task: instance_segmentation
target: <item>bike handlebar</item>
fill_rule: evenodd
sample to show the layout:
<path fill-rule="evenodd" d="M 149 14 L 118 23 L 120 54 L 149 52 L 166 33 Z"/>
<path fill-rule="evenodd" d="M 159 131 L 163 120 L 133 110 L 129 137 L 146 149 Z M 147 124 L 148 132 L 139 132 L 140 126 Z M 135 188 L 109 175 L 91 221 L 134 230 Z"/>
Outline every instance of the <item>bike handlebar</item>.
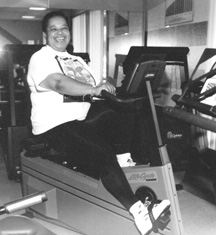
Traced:
<path fill-rule="evenodd" d="M 47 196 L 45 192 L 38 192 L 24 197 L 18 200 L 8 203 L 4 204 L 4 206 L 0 207 L 0 215 L 8 213 L 6 214 L 9 214 L 15 212 L 19 210 L 21 210 L 34 205 L 47 201 Z"/>

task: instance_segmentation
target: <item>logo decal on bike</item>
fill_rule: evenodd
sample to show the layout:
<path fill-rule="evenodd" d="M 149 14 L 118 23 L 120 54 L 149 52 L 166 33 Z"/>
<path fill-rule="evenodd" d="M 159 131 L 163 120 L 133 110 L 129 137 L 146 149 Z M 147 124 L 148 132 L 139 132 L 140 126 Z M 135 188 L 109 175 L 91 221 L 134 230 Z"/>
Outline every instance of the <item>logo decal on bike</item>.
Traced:
<path fill-rule="evenodd" d="M 141 172 L 127 173 L 126 175 L 129 183 L 138 183 L 154 181 L 156 182 L 157 180 L 158 182 L 157 175 L 156 171 L 144 171 L 146 172 Z"/>

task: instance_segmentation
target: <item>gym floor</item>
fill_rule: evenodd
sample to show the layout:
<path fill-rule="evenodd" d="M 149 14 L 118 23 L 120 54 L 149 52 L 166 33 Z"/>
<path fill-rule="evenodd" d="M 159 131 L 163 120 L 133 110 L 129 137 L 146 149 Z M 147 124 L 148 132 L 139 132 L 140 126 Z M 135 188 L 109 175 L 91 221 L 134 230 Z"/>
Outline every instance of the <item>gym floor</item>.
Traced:
<path fill-rule="evenodd" d="M 202 235 L 206 234 L 211 235 L 216 235 L 216 205 L 213 204 L 205 200 L 200 198 L 193 194 L 183 189 L 178 191 L 177 191 L 183 223 L 184 229 L 184 235 L 190 235 L 194 234 L 198 235 Z M 8 180 L 7 173 L 5 168 L 5 164 L 3 158 L 1 150 L 0 152 L 0 206 L 1 206 L 8 202 L 21 198 L 22 194 L 21 190 L 21 186 L 19 182 L 11 181 Z M 70 235 L 74 235 L 79 233 L 65 231 L 60 233 L 57 228 L 53 225 L 52 227 L 48 227 L 49 229 L 58 234 Z M 180 184 L 184 175 L 184 171 L 174 173 L 176 184 Z M 21 211 L 17 214 L 22 213 Z"/>

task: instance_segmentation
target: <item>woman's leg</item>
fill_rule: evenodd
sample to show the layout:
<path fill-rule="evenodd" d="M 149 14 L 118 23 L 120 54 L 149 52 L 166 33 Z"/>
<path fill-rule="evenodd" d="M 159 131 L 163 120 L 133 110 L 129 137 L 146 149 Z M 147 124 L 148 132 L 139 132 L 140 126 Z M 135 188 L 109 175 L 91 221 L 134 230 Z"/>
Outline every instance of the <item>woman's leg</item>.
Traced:
<path fill-rule="evenodd" d="M 102 101 L 103 102 L 96 102 L 92 104 L 88 114 L 86 118 L 85 122 L 91 125 L 95 130 L 99 136 L 104 139 L 107 143 L 111 145 L 115 154 L 120 154 L 132 151 L 131 150 L 131 145 L 134 133 L 134 129 L 135 113 L 131 111 L 132 112 L 124 110 L 119 111 L 114 109 L 109 106 L 109 105 Z"/>
<path fill-rule="evenodd" d="M 133 216 L 137 227 L 142 235 L 146 234 L 153 226 L 148 209 L 148 205 L 145 205 L 136 198 L 122 170 L 117 161 L 115 152 L 112 146 L 104 140 L 101 135 L 98 135 L 94 125 L 89 125 L 89 123 L 84 121 L 81 122 L 77 121 L 73 121 L 61 125 L 49 131 L 45 134 L 48 142 L 54 149 L 57 146 L 64 147 L 67 154 L 73 158 L 80 161 L 83 164 L 88 165 L 92 162 L 100 168 L 101 174 L 101 180 L 104 186 Z M 170 206 L 170 202 L 167 199 L 152 205 L 150 210 L 151 212 L 151 218 L 153 217 L 155 221 L 159 218 L 162 213 Z"/>
<path fill-rule="evenodd" d="M 122 170 L 117 161 L 115 164 L 104 166 L 101 169 L 101 180 L 105 188 L 129 211 L 129 210 L 133 204 L 137 202 L 138 200 L 135 196 Z"/>
<path fill-rule="evenodd" d="M 88 166 L 89 163 L 95 167 L 100 171 L 101 180 L 105 188 L 128 210 L 137 200 L 122 170 L 117 161 L 116 156 L 112 149 L 101 137 L 96 134 L 94 129 L 84 122 L 74 121 L 73 122 L 69 122 L 56 127 L 46 133 L 46 138 L 48 142 L 54 149 L 63 147 L 68 155 L 76 161 L 74 162 L 79 162 L 80 164 Z"/>

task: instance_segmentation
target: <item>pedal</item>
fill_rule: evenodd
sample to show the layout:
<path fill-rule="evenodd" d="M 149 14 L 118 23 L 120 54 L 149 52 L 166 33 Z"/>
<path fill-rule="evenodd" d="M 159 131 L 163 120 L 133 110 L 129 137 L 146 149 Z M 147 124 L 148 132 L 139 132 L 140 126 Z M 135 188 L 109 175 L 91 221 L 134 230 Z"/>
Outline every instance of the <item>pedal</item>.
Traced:
<path fill-rule="evenodd" d="M 166 210 L 162 213 L 157 221 L 158 225 L 158 229 L 159 228 L 162 230 L 165 228 L 170 221 L 171 211 L 170 213 L 170 208 L 166 208 Z"/>

